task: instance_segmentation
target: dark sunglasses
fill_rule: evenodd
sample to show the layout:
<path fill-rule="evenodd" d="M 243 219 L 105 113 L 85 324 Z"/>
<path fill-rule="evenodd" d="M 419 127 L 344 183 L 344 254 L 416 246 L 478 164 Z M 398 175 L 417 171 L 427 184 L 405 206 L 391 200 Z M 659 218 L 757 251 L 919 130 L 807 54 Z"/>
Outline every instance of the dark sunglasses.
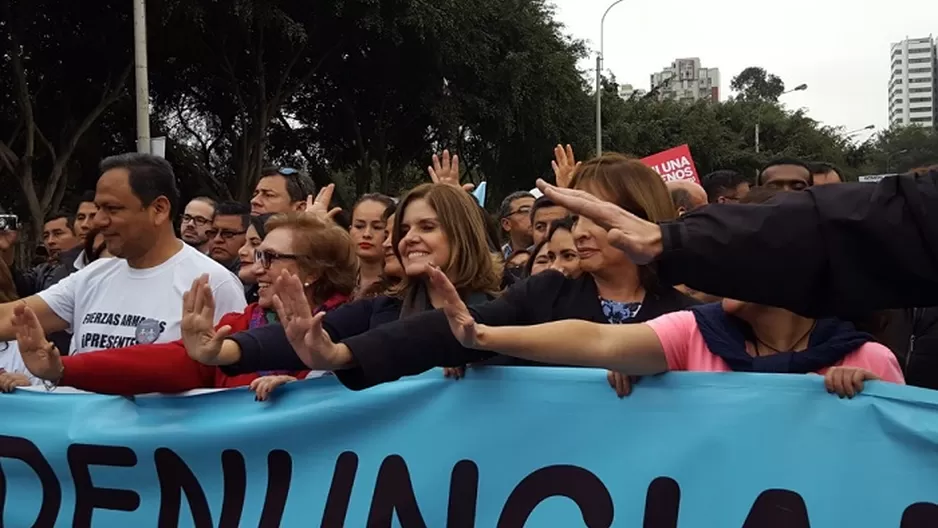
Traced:
<path fill-rule="evenodd" d="M 289 254 L 282 254 L 267 250 L 255 250 L 254 254 L 255 262 L 260 264 L 265 270 L 269 270 L 273 261 L 278 260 L 297 260 L 298 256 Z"/>

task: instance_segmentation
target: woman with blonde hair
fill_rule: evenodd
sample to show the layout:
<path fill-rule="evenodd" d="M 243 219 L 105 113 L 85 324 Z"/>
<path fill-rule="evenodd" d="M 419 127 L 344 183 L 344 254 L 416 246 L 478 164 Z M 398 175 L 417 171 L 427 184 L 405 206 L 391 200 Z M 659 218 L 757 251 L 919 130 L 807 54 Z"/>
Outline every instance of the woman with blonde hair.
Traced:
<path fill-rule="evenodd" d="M 353 335 L 321 332 L 323 317 L 309 315 L 309 308 L 297 293 L 296 281 L 283 280 L 278 293 L 290 318 L 285 323 L 286 333 L 269 329 L 253 338 L 239 340 L 240 348 L 233 347 L 229 354 L 207 355 L 198 359 L 219 364 L 233 364 L 233 371 L 249 370 L 259 365 L 269 368 L 303 365 L 318 369 L 335 370 L 340 380 L 350 388 L 359 389 L 419 373 L 436 366 L 460 366 L 489 356 L 463 347 L 453 337 L 444 314 L 437 309 Z M 475 320 L 492 326 L 511 325 L 529 325 L 564 319 L 578 319 L 608 324 L 625 324 L 645 321 L 694 305 L 695 301 L 658 282 L 653 267 L 636 265 L 608 243 L 606 231 L 583 217 L 576 223 L 573 233 L 583 273 L 575 279 L 555 270 L 546 271 L 515 285 L 495 300 L 479 305 L 468 303 Z M 576 167 L 571 183 L 573 187 L 591 192 L 651 221 L 673 220 L 675 213 L 669 194 L 659 175 L 639 161 L 616 154 L 607 154 Z M 537 364 L 529 361 L 510 359 L 510 364 Z M 439 297 L 431 289 L 430 296 L 437 297 L 434 307 L 442 306 Z"/>
<path fill-rule="evenodd" d="M 237 376 L 227 376 L 218 369 L 206 367 L 190 359 L 185 348 L 193 340 L 218 339 L 230 332 L 262 327 L 277 322 L 271 285 L 281 274 L 296 278 L 304 295 L 317 313 L 330 311 L 345 303 L 356 286 L 358 271 L 358 259 L 349 234 L 339 226 L 305 213 L 273 215 L 266 223 L 266 235 L 256 248 L 250 238 L 246 241 L 242 259 L 250 252 L 253 262 L 253 277 L 258 285 L 258 301 L 247 306 L 243 313 L 231 313 L 222 317 L 216 328 L 213 324 L 214 302 L 205 275 L 195 281 L 183 299 L 182 339 L 171 343 L 131 346 L 62 358 L 46 340 L 35 316 L 26 306 L 17 307 L 15 318 L 17 337 L 25 364 L 34 375 L 56 384 L 99 393 L 129 395 L 158 392 L 175 393 L 201 388 L 224 388 L 251 385 L 263 399 L 265 386 L 254 383 L 259 376 L 272 373 L 255 371 Z M 286 373 L 294 378 L 305 377 L 308 369 L 292 369 Z"/>

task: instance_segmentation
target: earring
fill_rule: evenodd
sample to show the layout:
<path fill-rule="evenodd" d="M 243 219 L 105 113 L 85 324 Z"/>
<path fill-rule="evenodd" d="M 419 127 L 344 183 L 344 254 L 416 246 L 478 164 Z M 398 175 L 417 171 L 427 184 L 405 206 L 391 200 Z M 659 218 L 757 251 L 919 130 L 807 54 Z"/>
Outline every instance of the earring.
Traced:
<path fill-rule="evenodd" d="M 304 286 L 305 287 L 307 288 L 311 286 L 311 283 L 305 283 Z"/>

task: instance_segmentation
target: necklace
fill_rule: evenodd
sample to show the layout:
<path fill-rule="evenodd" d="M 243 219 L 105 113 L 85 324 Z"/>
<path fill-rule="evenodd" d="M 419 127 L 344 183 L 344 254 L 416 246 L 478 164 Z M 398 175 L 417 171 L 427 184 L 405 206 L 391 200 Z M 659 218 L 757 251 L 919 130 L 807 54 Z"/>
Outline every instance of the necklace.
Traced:
<path fill-rule="evenodd" d="M 807 332 L 794 342 L 787 350 L 783 351 L 775 348 L 761 340 L 753 330 L 753 335 L 757 343 L 755 348 L 756 356 L 761 357 L 758 344 L 776 353 L 791 352 L 795 346 L 810 335 L 816 327 L 817 321 L 815 320 Z"/>

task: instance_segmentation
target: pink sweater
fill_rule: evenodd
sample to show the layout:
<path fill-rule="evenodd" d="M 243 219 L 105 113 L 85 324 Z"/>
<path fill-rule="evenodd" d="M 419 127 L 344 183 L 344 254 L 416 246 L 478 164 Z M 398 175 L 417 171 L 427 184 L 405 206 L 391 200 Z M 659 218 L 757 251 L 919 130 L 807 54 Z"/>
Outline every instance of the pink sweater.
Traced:
<path fill-rule="evenodd" d="M 647 322 L 659 339 L 665 354 L 669 370 L 674 371 L 722 372 L 730 372 L 730 368 L 724 360 L 710 351 L 698 327 L 694 314 L 688 310 L 667 314 Z M 843 358 L 836 366 L 856 367 L 866 369 L 886 381 L 905 385 L 904 378 L 895 355 L 885 346 L 872 342 L 868 342 Z M 827 369 L 816 372 L 823 375 Z"/>

